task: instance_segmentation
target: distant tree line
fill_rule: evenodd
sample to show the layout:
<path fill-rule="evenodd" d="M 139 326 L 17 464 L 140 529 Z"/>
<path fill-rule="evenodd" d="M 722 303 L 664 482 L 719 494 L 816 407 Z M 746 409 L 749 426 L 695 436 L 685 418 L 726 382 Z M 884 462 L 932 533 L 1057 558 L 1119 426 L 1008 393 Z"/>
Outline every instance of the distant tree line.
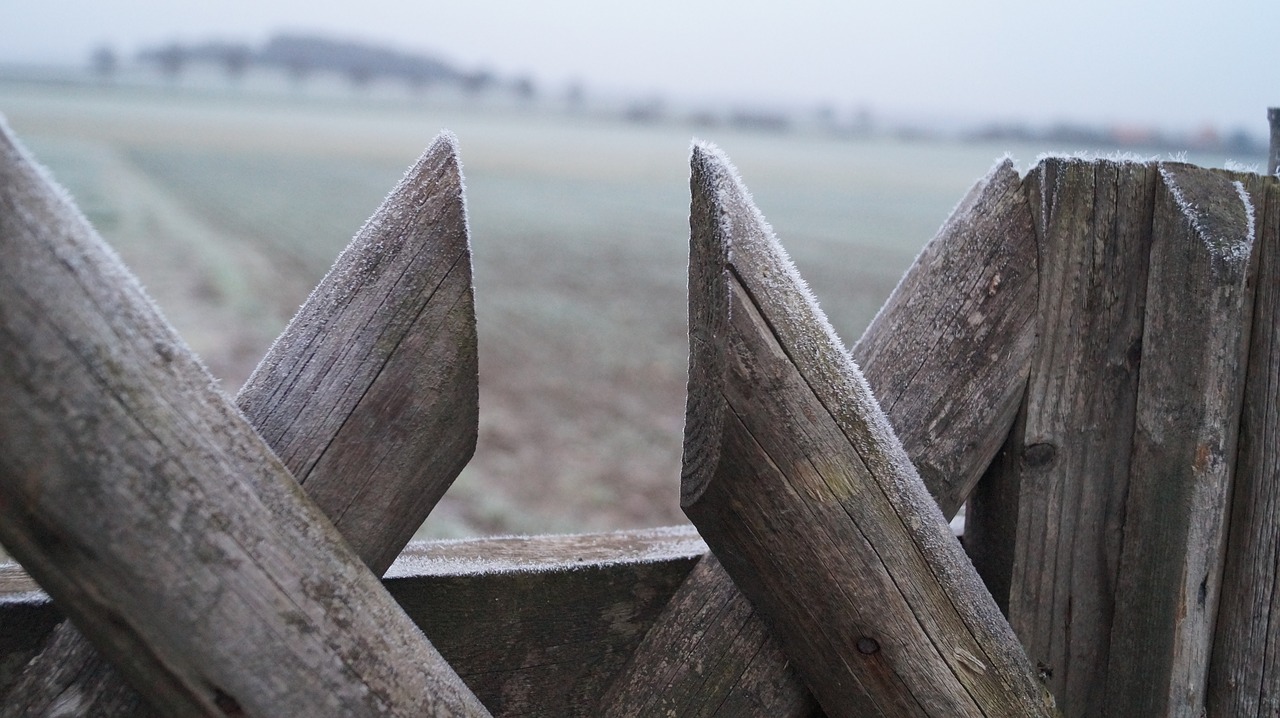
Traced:
<path fill-rule="evenodd" d="M 431 85 L 452 85 L 472 94 L 503 86 L 522 99 L 533 99 L 537 93 L 533 80 L 524 76 L 505 81 L 487 70 L 465 71 L 433 56 L 398 51 L 377 45 L 315 36 L 283 34 L 271 38 L 264 46 L 256 48 L 246 43 L 226 42 L 207 42 L 195 44 L 171 43 L 142 49 L 136 56 L 141 64 L 153 66 L 165 77 L 176 80 L 193 64 L 221 66 L 229 78 L 238 81 L 253 67 L 282 69 L 293 81 L 300 83 L 319 72 L 345 76 L 354 88 L 363 88 L 376 81 L 399 81 L 414 89 L 421 89 Z M 120 62 L 114 51 L 107 47 L 99 47 L 91 54 L 91 66 L 103 78 L 109 78 L 119 70 Z"/>

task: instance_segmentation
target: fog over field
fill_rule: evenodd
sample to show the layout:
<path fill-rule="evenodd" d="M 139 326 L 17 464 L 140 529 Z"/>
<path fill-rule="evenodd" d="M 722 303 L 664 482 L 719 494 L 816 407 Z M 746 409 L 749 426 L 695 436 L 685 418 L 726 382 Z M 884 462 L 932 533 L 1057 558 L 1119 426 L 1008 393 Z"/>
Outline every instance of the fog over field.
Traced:
<path fill-rule="evenodd" d="M 509 532 L 567 532 L 683 523 L 678 496 L 687 342 L 685 331 L 689 127 L 497 108 L 370 103 L 358 97 L 313 99 L 167 90 L 0 82 L 0 112 L 140 277 L 161 308 L 232 394 L 334 258 L 439 129 L 459 135 L 473 246 L 481 376 L 479 445 L 474 459 L 423 528 L 424 535 L 457 536 Z M 846 343 L 853 342 L 914 257 L 974 181 L 1008 151 L 1026 167 L 1044 150 L 1077 148 L 764 133 L 719 127 L 696 131 L 726 150 Z M 1219 166 L 1227 157 L 1192 157 Z"/>

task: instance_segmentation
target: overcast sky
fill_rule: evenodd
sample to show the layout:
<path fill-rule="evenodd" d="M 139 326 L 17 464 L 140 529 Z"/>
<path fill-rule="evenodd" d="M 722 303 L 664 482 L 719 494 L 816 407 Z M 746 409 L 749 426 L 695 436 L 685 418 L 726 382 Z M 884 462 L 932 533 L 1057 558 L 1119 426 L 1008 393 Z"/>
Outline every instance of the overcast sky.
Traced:
<path fill-rule="evenodd" d="M 403 50 L 430 52 L 466 68 L 485 67 L 501 74 L 528 74 L 547 89 L 579 79 L 590 91 L 607 89 L 672 98 L 830 106 L 844 113 L 864 104 L 881 116 L 939 121 L 1014 120 L 1139 125 L 1187 131 L 1206 126 L 1265 135 L 1265 107 L 1280 104 L 1280 0 L 794 0 L 768 3 L 749 0 L 646 0 L 642 2 L 603 2 L 599 0 L 456 0 L 449 2 L 374 0 L 338 4 L 301 0 L 124 0 L 0 0 L 0 61 L 85 62 L 92 47 L 107 43 L 128 56 L 141 46 L 169 41 L 242 40 L 259 44 L 278 31 L 315 32 L 340 38 L 379 41 Z"/>

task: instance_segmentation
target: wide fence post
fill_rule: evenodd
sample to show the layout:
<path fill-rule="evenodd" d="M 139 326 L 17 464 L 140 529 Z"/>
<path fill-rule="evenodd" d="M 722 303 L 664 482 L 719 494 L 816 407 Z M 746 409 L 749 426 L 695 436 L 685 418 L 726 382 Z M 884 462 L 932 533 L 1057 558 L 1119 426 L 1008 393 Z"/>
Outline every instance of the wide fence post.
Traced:
<path fill-rule="evenodd" d="M 966 519 L 966 549 L 986 559 L 978 562 L 989 587 L 1011 587 L 1009 595 L 997 595 L 1021 641 L 1068 715 L 1101 715 L 1112 614 L 1111 588 L 1117 579 L 1135 410 L 1150 235 L 1149 215 L 1154 196 L 1155 168 L 1145 164 L 1053 158 L 1040 162 L 1025 182 L 1040 246 L 1038 328 L 1027 393 L 1012 446 L 984 481 L 997 483 L 996 494 L 983 499 L 1004 504 L 992 515 L 989 504 L 971 506 Z"/>
<path fill-rule="evenodd" d="M 1008 616 L 1029 654 L 1049 682 L 1066 716 L 1199 715 L 1203 708 L 1222 567 L 1250 311 L 1248 289 L 1254 231 L 1254 210 L 1242 184 L 1188 165 L 1048 159 L 1033 172 L 1028 187 L 1042 240 L 1040 334 L 1024 408 L 1003 457 L 993 465 L 992 482 L 998 514 L 982 504 L 972 506 L 970 548 L 980 553 L 992 535 L 1015 545 L 1005 565 L 988 565 L 988 586 L 1007 587 Z"/>
<path fill-rule="evenodd" d="M 1274 177 L 1235 175 L 1246 184 L 1254 207 L 1256 268 L 1252 327 L 1239 434 L 1226 558 L 1209 675 L 1208 708 L 1209 716 L 1266 716 L 1280 714 L 1280 618 L 1275 609 L 1280 565 L 1280 532 L 1276 531 L 1280 508 L 1280 182 Z"/>
<path fill-rule="evenodd" d="M 0 539 L 114 664 L 164 713 L 222 715 L 228 713 L 291 715 L 485 715 L 486 711 L 333 528 L 159 315 L 118 260 L 6 134 L 0 137 L 0 295 L 0 531 Z"/>

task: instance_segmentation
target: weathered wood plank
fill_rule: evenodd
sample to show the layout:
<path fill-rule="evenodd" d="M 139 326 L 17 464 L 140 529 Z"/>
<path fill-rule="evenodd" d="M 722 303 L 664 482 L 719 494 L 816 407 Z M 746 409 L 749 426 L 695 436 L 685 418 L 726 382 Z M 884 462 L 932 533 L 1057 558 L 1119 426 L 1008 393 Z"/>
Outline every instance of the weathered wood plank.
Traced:
<path fill-rule="evenodd" d="M 1039 331 L 1022 418 L 1002 461 L 995 463 L 987 480 L 1001 483 L 1001 497 L 983 494 L 993 505 L 974 504 L 966 518 L 966 549 L 981 557 L 990 588 L 1012 587 L 1010 596 L 997 596 L 997 602 L 1007 601 L 1009 618 L 1030 658 L 1045 675 L 1065 715 L 1102 716 L 1106 672 L 1137 392 L 1155 171 L 1154 165 L 1051 157 L 1038 165 L 1028 176 L 1026 185 L 1040 244 Z M 996 567 L 1001 555 L 1013 564 Z M 1016 511 L 1010 511 L 1010 497 L 1017 496 Z"/>
<path fill-rule="evenodd" d="M 236 398 L 240 409 L 375 574 L 381 575 L 474 452 L 478 423 L 476 340 L 468 237 L 456 139 L 444 133 L 433 142 L 352 241 L 273 346 Z M 73 691 L 87 713 L 130 714 L 137 711 L 121 698 L 141 699 L 104 678 L 112 673 L 89 642 L 69 631 L 27 667 L 28 679 L 6 691 L 0 718 L 39 713 Z M 58 680 L 92 676 L 93 685 L 70 686 Z M 59 669 L 63 665 L 92 666 L 79 674 Z"/>
<path fill-rule="evenodd" d="M 1209 716 L 1259 716 L 1280 714 L 1280 617 L 1273 617 L 1280 561 L 1280 478 L 1280 180 L 1242 174 L 1255 208 L 1255 297 L 1245 393 L 1241 416 L 1228 548 L 1210 670 L 1208 701 Z"/>
<path fill-rule="evenodd" d="M 696 145 L 693 156 L 690 281 L 690 375 L 681 504 L 735 582 L 761 614 L 826 712 L 835 716 L 877 712 L 895 715 L 1051 715 L 1053 700 L 1036 679 L 1015 638 L 952 535 L 858 371 L 810 297 L 726 159 L 714 149 Z"/>
<path fill-rule="evenodd" d="M 0 539 L 104 653 L 164 712 L 219 715 L 235 709 L 252 714 L 485 714 L 484 709 L 293 481 L 289 473 L 211 380 L 120 263 L 60 192 L 38 171 L 5 130 L 0 141 L 0 305 L 0 481 Z"/>
<path fill-rule="evenodd" d="M 1205 692 L 1226 540 L 1226 525 L 1244 380 L 1243 373 L 1250 311 L 1246 283 L 1254 234 L 1254 213 L 1244 187 L 1210 171 L 1186 165 L 1162 164 L 1152 227 L 1153 236 L 1132 458 L 1106 688 L 1109 716 L 1153 715 L 1199 717 L 1205 709 Z"/>
<path fill-rule="evenodd" d="M 478 376 L 471 260 L 461 174 L 455 138 L 446 132 L 435 140 L 359 232 L 269 351 L 238 395 L 236 404 L 375 574 L 382 575 L 473 455 L 478 433 Z"/>
<path fill-rule="evenodd" d="M 954 517 L 1002 445 L 1013 422 L 1026 387 L 1036 329 L 1037 247 L 1023 184 L 1011 161 L 1005 158 L 971 189 L 932 241 L 924 249 L 851 352 L 932 495 L 947 519 Z"/>
<path fill-rule="evenodd" d="M 387 572 L 383 583 L 495 716 L 595 716 L 595 700 L 707 548 L 691 526 L 576 536 L 539 536 L 410 543 Z M 0 565 L 0 648 L 0 663 L 14 651 L 30 651 L 40 644 L 62 614 L 16 565 Z"/>
<path fill-rule="evenodd" d="M 403 588 L 396 568 L 388 573 L 387 587 L 494 714 L 500 716 L 595 716 L 595 702 L 706 547 L 690 527 L 586 536 L 489 539 L 450 544 L 415 543 L 396 564 L 409 572 Z M 426 583 L 415 578 L 431 571 L 437 579 Z"/>
<path fill-rule="evenodd" d="M 12 685 L 52 630 L 60 615 L 47 609 L 48 598 L 34 581 L 15 563 L 0 563 L 0 706 L 4 705 L 5 688 Z"/>
<path fill-rule="evenodd" d="M 902 442 L 948 519 L 953 515 L 1000 445 L 987 438 L 1005 436 L 1024 390 L 1035 330 L 1036 248 L 1029 211 L 1016 169 L 1005 159 L 979 181 L 919 257 L 852 351 L 874 393 L 883 399 L 891 423 L 898 428 Z M 755 617 L 740 625 L 717 617 L 754 611 L 717 562 L 709 561 L 691 574 L 601 704 L 601 710 L 615 716 L 660 715 L 673 705 L 688 715 L 806 716 L 815 705 L 779 647 Z"/>
<path fill-rule="evenodd" d="M 712 554 L 706 554 L 684 581 L 601 701 L 600 715 L 622 717 L 627 716 L 798 716 L 821 715 L 820 708 L 746 597 L 737 588 Z"/>

